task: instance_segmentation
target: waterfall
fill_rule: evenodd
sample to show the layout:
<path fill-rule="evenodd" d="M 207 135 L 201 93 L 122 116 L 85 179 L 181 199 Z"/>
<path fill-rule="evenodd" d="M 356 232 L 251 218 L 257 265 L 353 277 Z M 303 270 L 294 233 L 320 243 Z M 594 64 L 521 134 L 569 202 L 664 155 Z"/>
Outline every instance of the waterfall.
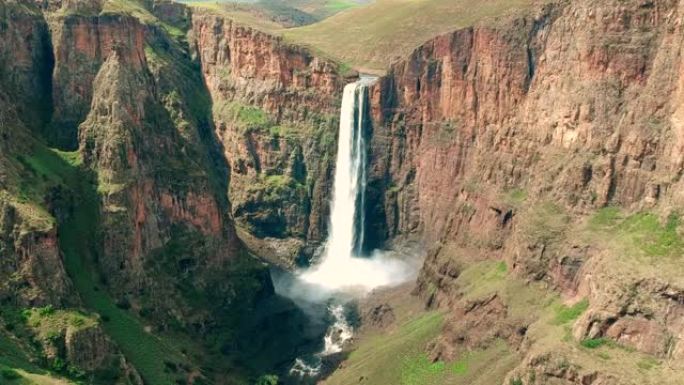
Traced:
<path fill-rule="evenodd" d="M 367 138 L 370 121 L 368 114 L 368 89 L 375 78 L 364 77 L 358 81 L 345 86 L 341 106 L 338 144 L 333 189 L 331 199 L 331 212 L 328 238 L 318 264 L 297 273 L 297 281 L 284 285 L 276 285 L 276 291 L 302 303 L 326 303 L 327 315 L 331 322 L 323 340 L 323 349 L 313 355 L 297 358 L 290 370 L 290 374 L 297 376 L 318 376 L 325 359 L 342 351 L 352 341 L 354 330 L 347 318 L 346 311 L 350 298 L 367 293 L 377 287 L 399 284 L 415 277 L 416 268 L 394 255 L 389 256 L 377 250 L 370 256 L 364 256 L 364 237 L 367 172 Z"/>
<path fill-rule="evenodd" d="M 367 85 L 363 80 L 347 85 L 344 89 L 340 119 L 340 125 L 334 184 L 331 207 L 330 233 L 323 260 L 330 263 L 342 263 L 360 254 L 363 245 L 365 192 L 366 172 L 366 151 L 364 133 L 365 102 Z"/>
<path fill-rule="evenodd" d="M 363 78 L 356 82 L 346 85 L 344 89 L 341 108 L 336 165 L 331 203 L 330 232 L 319 264 L 301 275 L 303 281 L 333 290 L 356 288 L 366 291 L 393 282 L 397 278 L 392 276 L 392 270 L 381 267 L 384 262 L 377 259 L 362 258 L 364 247 L 364 237 L 367 171 L 367 146 L 366 139 L 369 122 L 367 100 L 369 87 L 375 78 Z"/>

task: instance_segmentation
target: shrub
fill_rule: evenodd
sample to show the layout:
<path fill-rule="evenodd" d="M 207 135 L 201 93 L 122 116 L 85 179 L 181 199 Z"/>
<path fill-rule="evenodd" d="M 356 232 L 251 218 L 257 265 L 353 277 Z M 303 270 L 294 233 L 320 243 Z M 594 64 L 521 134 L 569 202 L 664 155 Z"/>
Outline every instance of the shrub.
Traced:
<path fill-rule="evenodd" d="M 3 379 L 10 380 L 16 380 L 22 377 L 15 370 L 7 368 L 4 368 L 0 370 L 0 375 Z"/>
<path fill-rule="evenodd" d="M 66 363 L 60 358 L 55 358 L 51 365 L 52 370 L 56 372 L 61 372 L 65 370 L 66 368 Z"/>
<path fill-rule="evenodd" d="M 69 365 L 66 370 L 67 370 L 67 374 L 69 377 L 76 378 L 84 378 L 86 374 L 85 371 L 84 371 L 77 367 L 72 365 Z"/>
<path fill-rule="evenodd" d="M 277 375 L 264 375 L 260 377 L 259 377 L 256 383 L 256 385 L 278 385 L 279 380 Z"/>
<path fill-rule="evenodd" d="M 608 342 L 607 339 L 603 338 L 596 338 L 594 339 L 587 339 L 583 340 L 580 344 L 584 347 L 590 349 L 595 349 L 606 344 Z"/>
<path fill-rule="evenodd" d="M 38 312 L 40 316 L 47 316 L 53 314 L 55 310 L 54 309 L 51 304 L 46 306 L 38 309 Z"/>

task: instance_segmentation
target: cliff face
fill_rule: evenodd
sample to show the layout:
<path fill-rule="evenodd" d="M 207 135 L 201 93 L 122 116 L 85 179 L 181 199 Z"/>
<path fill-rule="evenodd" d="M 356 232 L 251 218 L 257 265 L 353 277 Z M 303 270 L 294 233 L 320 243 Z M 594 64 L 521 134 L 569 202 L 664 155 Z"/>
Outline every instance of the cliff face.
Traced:
<path fill-rule="evenodd" d="M 243 295 L 236 282 L 223 281 L 234 273 L 234 267 L 243 258 L 222 191 L 226 181 L 222 179 L 222 166 L 211 135 L 211 124 L 206 93 L 197 67 L 191 60 L 181 40 L 174 40 L 158 26 L 142 24 L 138 19 L 124 16 L 84 18 L 75 24 L 87 26 L 75 29 L 81 36 L 67 46 L 63 57 L 77 57 L 83 49 L 91 53 L 80 58 L 84 68 L 97 68 L 97 74 L 87 86 L 93 90 L 86 120 L 79 126 L 79 146 L 84 162 L 97 176 L 98 193 L 101 198 L 102 244 L 103 256 L 99 258 L 103 278 L 117 298 L 125 298 L 136 311 L 145 310 L 163 329 L 171 319 L 182 324 L 207 322 L 213 312 L 229 312 L 236 298 Z M 270 287 L 266 274 L 256 274 L 254 285 L 263 284 L 263 288 L 242 298 L 246 307 L 261 295 L 267 295 Z M 208 308 L 189 300 L 197 291 L 209 297 L 223 299 Z M 73 82 L 87 81 L 87 77 L 69 78 Z M 112 32 L 107 32 L 111 22 Z"/>
<path fill-rule="evenodd" d="M 615 1 L 599 4 L 579 1 L 547 5 L 526 18 L 462 30 L 435 38 L 417 49 L 409 58 L 393 66 L 389 74 L 379 80 L 372 93 L 374 126 L 371 185 L 382 203 L 369 208 L 380 220 L 376 237 L 387 239 L 397 235 L 420 235 L 432 247 L 421 273 L 418 290 L 431 306 L 461 306 L 462 292 L 459 275 L 470 266 L 488 259 L 503 259 L 518 278 L 545 282 L 559 289 L 571 301 L 586 297 L 590 308 L 573 327 L 576 340 L 608 338 L 646 353 L 675 358 L 679 353 L 680 317 L 671 318 L 682 306 L 669 293 L 679 293 L 682 282 L 670 259 L 654 257 L 679 254 L 679 245 L 655 240 L 656 234 L 677 233 L 682 163 L 680 122 L 681 66 L 680 59 L 681 5 L 678 1 Z M 562 373 L 563 383 L 586 383 L 581 375 Z M 542 383 L 556 374 L 532 368 L 541 375 L 534 383 Z M 435 351 L 448 352 L 460 344 L 452 340 Z M 526 349 L 534 351 L 533 337 L 528 337 Z M 534 320 L 520 321 L 526 330 Z M 529 359 L 529 366 L 539 365 L 540 360 Z M 595 383 L 613 383 L 604 379 Z"/>
<path fill-rule="evenodd" d="M 61 222 L 72 215 L 68 209 L 76 198 L 70 184 L 72 172 L 66 155 L 51 151 L 37 137 L 49 120 L 51 108 L 50 102 L 52 55 L 47 24 L 35 7 L 13 2 L 1 2 L 0 7 L 0 85 L 0 238 L 0 320 L 4 326 L 0 336 L 3 342 L 0 354 L 12 360 L 10 366 L 23 361 L 27 368 L 33 368 L 38 363 L 47 365 L 59 376 L 78 376 L 107 374 L 109 381 L 130 384 L 142 384 L 136 371 L 124 358 L 118 348 L 104 333 L 93 316 L 72 309 L 83 305 L 67 271 L 61 241 Z M 74 326 L 87 319 L 89 323 L 82 328 Z M 57 318 L 55 308 L 70 309 L 60 311 Z"/>
<path fill-rule="evenodd" d="M 381 158 L 377 177 L 391 175 L 401 189 L 414 179 L 419 194 L 398 194 L 414 202 L 391 218 L 394 227 L 406 233 L 420 224 L 425 233 L 438 237 L 447 231 L 454 211 L 446 209 L 462 201 L 478 199 L 468 189 L 481 190 L 475 184 L 493 186 L 498 192 L 523 186 L 528 196 L 561 201 L 564 206 L 581 213 L 613 203 L 632 208 L 648 208 L 660 201 L 678 202 L 676 185 L 681 167 L 678 143 L 677 106 L 679 66 L 675 56 L 678 48 L 673 40 L 678 5 L 673 2 L 641 4 L 627 2 L 611 8 L 578 3 L 571 7 L 549 6 L 535 17 L 518 20 L 508 25 L 469 29 L 438 37 L 415 51 L 407 61 L 394 66 L 390 75 L 381 80 L 375 91 L 377 127 L 393 135 L 391 144 L 376 139 L 377 149 L 388 148 L 399 155 Z M 412 207 L 418 207 L 418 217 L 413 216 Z M 577 39 L 566 39 L 572 33 Z"/>
<path fill-rule="evenodd" d="M 326 226 L 327 200 L 336 134 L 339 97 L 344 80 L 334 63 L 314 57 L 304 49 L 289 45 L 279 39 L 217 16 L 198 14 L 193 16 L 192 38 L 207 86 L 212 97 L 216 135 L 222 145 L 224 155 L 230 167 L 229 195 L 232 203 L 232 212 L 239 227 L 257 237 L 243 237 L 251 246 L 289 264 L 305 245 L 313 246 L 324 239 Z"/>
<path fill-rule="evenodd" d="M 187 27 L 187 9 L 166 3 L 142 4 L 108 2 L 56 1 L 27 3 L 2 0 L 0 4 L 0 136 L 0 253 L 3 259 L 0 268 L 0 318 L 7 329 L 0 337 L 16 341 L 27 358 L 46 357 L 37 363 L 70 378 L 94 375 L 97 383 L 138 383 L 142 381 L 127 359 L 141 366 L 145 382 L 191 381 L 199 376 L 192 360 L 176 349 L 160 345 L 148 332 L 172 331 L 191 334 L 198 340 L 209 333 L 251 332 L 241 324 L 260 300 L 270 297 L 273 291 L 266 269 L 246 254 L 235 233 L 227 199 L 227 166 L 214 136 L 210 99 L 198 65 L 190 56 L 183 29 Z M 31 321 L 24 316 L 33 308 L 48 305 L 64 314 L 48 332 L 41 327 L 49 320 Z M 72 319 L 80 307 L 100 313 L 96 326 L 73 329 Z M 152 362 L 152 351 L 161 352 L 175 362 L 187 362 L 170 373 L 162 361 Z M 225 357 L 232 355 L 223 339 L 217 346 L 206 347 L 206 352 L 222 350 Z M 123 323 L 128 331 L 124 337 L 108 325 Z M 72 152 L 52 150 L 45 145 L 43 138 L 54 145 Z M 139 6 L 133 14 L 114 6 Z M 42 344 L 25 344 L 27 338 L 34 338 Z M 234 365 L 229 357 L 218 367 Z M 153 325 L 144 331 L 141 321 Z"/>
<path fill-rule="evenodd" d="M 52 69 L 52 55 L 49 32 L 47 24 L 38 11 L 20 3 L 7 1 L 0 4 L 0 18 L 3 22 L 0 35 L 2 42 L 0 46 L 0 76 L 4 79 L 3 90 L 8 96 L 12 96 L 16 102 L 17 114 L 30 129 L 39 129 L 50 116 L 50 73 Z"/>
<path fill-rule="evenodd" d="M 34 155 L 35 146 L 30 135 L 31 129 L 38 130 L 45 119 L 46 107 L 50 101 L 43 97 L 49 89 L 49 75 L 44 71 L 49 70 L 50 55 L 47 24 L 35 11 L 14 3 L 1 3 L 0 11 L 0 81 L 3 85 L 0 94 L 0 252 L 2 259 L 0 294 L 3 302 L 7 301 L 27 306 L 51 304 L 58 305 L 74 301 L 69 282 L 64 269 L 57 239 L 57 229 L 52 217 L 47 211 L 49 196 L 59 187 L 43 181 L 36 183 L 38 176 L 33 168 L 39 165 Z M 25 174 L 27 180 L 18 183 Z"/>

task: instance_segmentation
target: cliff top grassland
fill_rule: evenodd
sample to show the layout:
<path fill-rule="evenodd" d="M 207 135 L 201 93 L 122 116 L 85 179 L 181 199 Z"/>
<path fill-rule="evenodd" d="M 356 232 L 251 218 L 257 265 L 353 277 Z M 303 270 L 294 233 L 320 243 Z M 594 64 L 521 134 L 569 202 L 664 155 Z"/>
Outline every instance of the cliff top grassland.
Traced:
<path fill-rule="evenodd" d="M 384 73 L 392 62 L 406 56 L 422 43 L 437 35 L 522 12 L 536 4 L 538 0 L 491 0 L 475 2 L 464 0 L 379 0 L 361 4 L 349 0 L 323 1 L 297 1 L 292 6 L 315 15 L 320 21 L 306 25 L 289 28 L 272 17 L 253 11 L 268 8 L 271 3 L 262 1 L 245 7 L 242 3 L 199 1 L 187 2 L 193 7 L 219 13 L 236 21 L 270 33 L 282 36 L 290 43 L 307 47 L 318 54 L 341 62 L 362 72 L 380 74 Z M 321 15 L 320 8 L 337 11 Z M 276 13 L 284 11 L 275 9 L 270 9 Z"/>
<path fill-rule="evenodd" d="M 309 16 L 308 19 L 312 21 L 317 21 L 333 15 L 344 10 L 352 8 L 370 2 L 367 0 L 240 0 L 236 1 L 232 0 L 180 0 L 180 2 L 190 5 L 224 7 L 236 9 L 240 8 L 244 10 L 253 10 L 259 8 L 264 10 L 282 13 L 286 16 L 299 17 Z"/>
<path fill-rule="evenodd" d="M 252 1 L 235 1 L 225 0 L 221 1 L 211 0 L 181 0 L 181 2 L 198 9 L 208 9 L 240 22 L 254 27 L 264 31 L 274 32 L 282 29 L 313 24 L 347 9 L 357 7 L 367 2 L 363 0 L 262 0 Z"/>
<path fill-rule="evenodd" d="M 489 0 L 485 1 L 451 0 L 378 0 L 370 4 L 347 10 L 315 24 L 298 28 L 286 30 L 282 32 L 286 39 L 298 44 L 309 46 L 321 51 L 362 71 L 380 73 L 387 69 L 392 61 L 406 56 L 419 45 L 433 37 L 460 28 L 464 28 L 500 16 L 527 8 L 534 4 L 534 0 Z"/>

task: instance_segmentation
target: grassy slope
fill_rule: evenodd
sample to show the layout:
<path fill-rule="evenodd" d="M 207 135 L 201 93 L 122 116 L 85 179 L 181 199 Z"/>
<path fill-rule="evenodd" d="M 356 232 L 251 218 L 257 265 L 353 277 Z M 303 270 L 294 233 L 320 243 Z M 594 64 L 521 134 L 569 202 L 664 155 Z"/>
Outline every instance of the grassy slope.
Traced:
<path fill-rule="evenodd" d="M 461 0 L 377 0 L 371 4 L 347 10 L 313 25 L 283 31 L 284 36 L 294 43 L 306 45 L 360 69 L 370 72 L 385 71 L 393 58 L 405 56 L 422 43 L 437 35 L 474 24 L 490 18 L 503 15 L 515 10 L 523 9 L 533 4 L 535 0 L 485 0 L 481 1 Z"/>
<path fill-rule="evenodd" d="M 567 305 L 541 284 L 526 282 L 509 273 L 502 262 L 485 261 L 471 264 L 458 278 L 458 296 L 466 301 L 485 298 L 496 292 L 508 308 L 509 317 L 530 325 L 527 338 L 531 345 L 529 354 L 536 355 L 551 352 L 565 359 L 561 362 L 571 363 L 584 369 L 611 373 L 638 383 L 680 384 L 683 374 L 670 368 L 669 363 L 604 340 L 575 341 L 570 331 L 574 322 L 585 312 L 589 305 L 586 298 Z M 380 385 L 483 385 L 501 384 L 506 375 L 519 364 L 521 358 L 508 347 L 504 341 L 494 341 L 487 346 L 463 354 L 453 362 L 430 361 L 425 353 L 430 342 L 438 338 L 444 321 L 441 313 L 414 314 L 399 327 L 382 332 L 376 331 L 360 336 L 356 349 L 342 366 L 325 381 L 325 385 L 346 385 L 354 383 Z M 597 214 L 589 228 L 594 233 L 599 225 L 604 231 L 607 225 L 620 227 L 620 234 L 631 239 L 640 239 L 646 250 L 652 250 L 653 242 L 660 243 L 667 237 L 668 226 L 653 224 L 650 215 L 622 216 L 610 212 Z M 651 241 L 643 242 L 646 237 Z"/>
<path fill-rule="evenodd" d="M 59 379 L 50 375 L 45 371 L 32 364 L 21 348 L 16 343 L 12 338 L 0 332 L 0 384 L 23 385 L 28 385 L 33 384 L 37 385 L 58 384 L 70 384 L 65 380 Z M 16 378 L 9 373 L 15 373 Z"/>
<path fill-rule="evenodd" d="M 442 314 L 437 312 L 427 312 L 407 322 L 398 328 L 387 333 L 363 337 L 361 344 L 349 357 L 342 368 L 325 381 L 325 385 L 346 385 L 356 383 L 375 385 L 471 385 L 479 384 L 489 385 L 497 382 L 491 382 L 502 378 L 516 364 L 516 358 L 503 341 L 498 341 L 488 348 L 473 351 L 453 362 L 433 361 L 429 360 L 425 352 L 427 345 L 438 336 L 444 321 Z M 481 375 L 486 368 L 487 376 Z"/>
<path fill-rule="evenodd" d="M 260 17 L 252 12 L 248 12 L 248 8 L 240 6 L 235 6 L 222 4 L 215 1 L 194 1 L 187 4 L 194 8 L 196 12 L 208 11 L 212 13 L 218 14 L 231 19 L 239 23 L 244 24 L 265 32 L 275 33 L 283 27 L 280 24 L 265 18 Z"/>

